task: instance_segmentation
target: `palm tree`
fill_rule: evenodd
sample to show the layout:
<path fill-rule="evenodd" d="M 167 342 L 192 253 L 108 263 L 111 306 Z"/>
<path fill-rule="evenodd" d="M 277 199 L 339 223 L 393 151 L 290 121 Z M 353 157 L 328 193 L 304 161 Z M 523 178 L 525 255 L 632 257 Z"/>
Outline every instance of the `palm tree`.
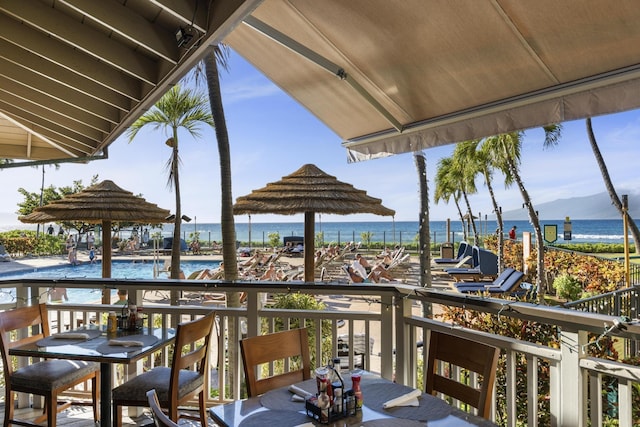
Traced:
<path fill-rule="evenodd" d="M 539 302 L 543 304 L 546 287 L 546 281 L 544 265 L 544 250 L 543 237 L 538 216 L 530 197 L 525 187 L 522 179 L 519 173 L 520 155 L 524 132 L 515 132 L 496 136 L 496 143 L 500 145 L 502 153 L 510 175 L 517 184 L 534 230 L 537 244 L 537 254 L 536 265 L 537 269 L 536 288 Z M 561 133 L 562 125 L 551 125 L 543 127 L 545 134 L 544 148 L 556 145 Z"/>
<path fill-rule="evenodd" d="M 513 179 L 509 173 L 508 166 L 504 160 L 503 152 L 496 138 L 486 138 L 483 141 L 478 154 L 479 167 L 484 177 L 485 183 L 489 192 L 493 207 L 496 216 L 497 228 L 496 232 L 497 236 L 498 258 L 498 271 L 501 272 L 504 267 L 504 224 L 501 210 L 498 204 L 493 187 L 493 172 L 496 170 L 502 173 L 505 177 L 504 182 L 506 188 L 510 187 L 513 183 Z"/>
<path fill-rule="evenodd" d="M 458 180 L 458 184 L 467 208 L 468 224 L 471 224 L 474 236 L 474 245 L 479 245 L 479 238 L 468 195 L 477 193 L 477 188 L 475 184 L 475 177 L 478 171 L 475 158 L 476 154 L 475 146 L 478 144 L 473 141 L 466 141 L 457 144 L 452 156 L 453 160 L 453 171 Z"/>
<path fill-rule="evenodd" d="M 171 270 L 170 277 L 177 280 L 180 276 L 180 264 L 181 220 L 182 222 L 180 189 L 179 180 L 179 159 L 178 129 L 182 128 L 186 130 L 196 139 L 200 137 L 200 127 L 204 124 L 214 127 L 214 121 L 209 110 L 206 97 L 201 93 L 175 85 L 149 110 L 134 122 L 126 132 L 131 143 L 141 129 L 149 125 L 156 129 L 168 130 L 171 134 L 165 144 L 172 148 L 172 153 L 167 163 L 167 167 L 169 172 L 167 184 L 169 188 L 173 187 L 175 194 L 175 215 L 171 257 Z"/>
<path fill-rule="evenodd" d="M 228 62 L 228 48 L 224 45 L 217 45 L 210 49 L 204 59 L 210 106 L 216 125 L 216 136 L 218 145 L 221 181 L 221 218 L 222 250 L 225 279 L 230 281 L 237 280 L 238 274 L 236 252 L 236 242 L 235 225 L 233 211 L 232 183 L 231 174 L 230 147 L 219 80 L 218 65 L 226 69 Z M 231 307 L 237 307 L 241 306 L 240 297 L 240 292 L 231 292 L 227 297 L 227 304 Z"/>
<path fill-rule="evenodd" d="M 627 223 L 633 237 L 635 245 L 635 252 L 636 254 L 640 253 L 640 231 L 637 225 L 631 216 L 623 208 L 622 203 L 614 187 L 609 174 L 608 169 L 601 153 L 594 134 L 592 126 L 591 118 L 587 118 L 586 123 L 587 131 L 591 147 L 602 175 L 607 191 L 613 204 L 620 213 L 622 215 L 626 215 L 627 219 Z"/>
<path fill-rule="evenodd" d="M 441 199 L 447 203 L 453 198 L 460 220 L 463 225 L 463 240 L 467 240 L 466 228 L 464 226 L 464 216 L 461 209 L 459 201 L 461 197 L 461 192 L 457 184 L 458 179 L 455 175 L 453 165 L 453 158 L 443 158 L 438 161 L 438 163 L 435 180 L 435 186 L 434 201 L 437 205 Z"/>

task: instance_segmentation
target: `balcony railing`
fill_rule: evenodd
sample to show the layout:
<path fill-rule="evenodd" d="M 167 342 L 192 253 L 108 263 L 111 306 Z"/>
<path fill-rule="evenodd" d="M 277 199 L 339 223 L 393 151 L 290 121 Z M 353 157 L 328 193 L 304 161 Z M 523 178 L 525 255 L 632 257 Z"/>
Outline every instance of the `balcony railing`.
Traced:
<path fill-rule="evenodd" d="M 634 414 L 638 414 L 638 396 L 632 389 L 640 387 L 640 367 L 586 356 L 590 337 L 608 334 L 623 340 L 640 338 L 640 327 L 632 322 L 621 325 L 618 317 L 510 301 L 402 286 L 256 282 L 248 283 L 228 283 L 220 282 L 75 279 L 51 281 L 39 279 L 0 282 L 0 288 L 16 288 L 16 301 L 2 308 L 38 302 L 50 287 L 102 289 L 126 288 L 132 301 L 142 307 L 152 323 L 170 325 L 199 316 L 211 310 L 216 310 L 215 343 L 211 357 L 209 405 L 215 405 L 243 397 L 242 366 L 238 344 L 242 337 L 303 324 L 313 330 L 313 352 L 325 364 L 326 358 L 338 355 L 338 336 L 348 343 L 349 352 L 345 359 L 352 369 L 361 356 L 364 368 L 409 386 L 420 386 L 421 372 L 426 363 L 427 351 L 419 343 L 428 341 L 429 330 L 438 330 L 488 343 L 502 349 L 504 361 L 500 368 L 505 380 L 494 388 L 495 401 L 493 417 L 498 424 L 507 426 L 526 425 L 578 426 L 585 425 L 602 425 L 603 417 L 615 418 L 621 427 L 634 426 Z M 525 340 L 470 329 L 423 316 L 424 310 L 430 303 L 436 312 L 445 309 L 456 308 L 494 315 L 498 322 L 514 319 L 557 327 L 558 348 L 535 343 L 535 339 Z M 309 310 L 264 308 L 264 294 L 270 297 L 299 291 L 314 296 L 364 302 L 365 310 Z M 238 309 L 192 304 L 183 298 L 179 307 L 150 301 L 155 292 L 169 293 L 178 289 L 185 295 L 193 293 L 236 291 L 240 288 L 248 294 L 246 304 Z M 112 306 L 97 304 L 65 304 L 50 304 L 53 331 L 91 322 L 103 325 Z M 166 364 L 170 355 L 165 350 L 148 360 L 115 371 L 115 381 L 122 381 L 142 369 L 143 365 Z M 373 340 L 374 346 L 365 345 L 361 355 L 354 354 L 358 339 L 367 343 Z M 548 378 L 548 387 L 539 392 L 540 378 Z M 607 407 L 602 395 L 608 395 L 615 410 Z"/>

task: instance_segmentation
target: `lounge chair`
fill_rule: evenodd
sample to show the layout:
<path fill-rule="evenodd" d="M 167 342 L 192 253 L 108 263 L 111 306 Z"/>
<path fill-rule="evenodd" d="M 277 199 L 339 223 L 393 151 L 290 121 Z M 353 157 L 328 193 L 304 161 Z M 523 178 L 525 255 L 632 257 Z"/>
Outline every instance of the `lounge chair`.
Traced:
<path fill-rule="evenodd" d="M 498 274 L 498 262 L 497 255 L 487 250 L 473 246 L 473 255 L 474 266 L 471 268 L 459 268 L 445 269 L 446 273 L 453 277 L 455 281 L 479 281 L 484 278 L 496 278 Z"/>
<path fill-rule="evenodd" d="M 524 273 L 523 273 L 512 268 L 507 268 L 491 283 L 482 282 L 472 283 L 455 283 L 454 285 L 458 291 L 463 293 L 484 292 L 495 294 L 505 293 L 508 294 L 516 293 L 520 290 L 520 286 L 524 278 Z"/>
<path fill-rule="evenodd" d="M 365 369 L 366 355 L 373 356 L 374 342 L 374 338 L 369 337 L 368 342 L 368 350 L 367 347 L 367 336 L 363 333 L 357 333 L 353 335 L 353 369 Z M 337 354 L 341 361 L 340 363 L 341 367 L 350 367 L 349 360 L 349 355 L 350 351 L 349 346 L 349 338 L 348 334 L 343 334 L 338 336 L 337 342 L 338 352 Z"/>
<path fill-rule="evenodd" d="M 465 258 L 467 257 L 471 257 L 472 253 L 472 245 L 470 245 L 466 242 L 462 241 L 459 245 L 457 254 L 455 258 L 437 258 L 432 260 L 437 264 L 457 264 Z"/>
<path fill-rule="evenodd" d="M 10 255 L 6 252 L 5 246 L 0 244 L 0 262 L 8 262 L 12 260 Z"/>

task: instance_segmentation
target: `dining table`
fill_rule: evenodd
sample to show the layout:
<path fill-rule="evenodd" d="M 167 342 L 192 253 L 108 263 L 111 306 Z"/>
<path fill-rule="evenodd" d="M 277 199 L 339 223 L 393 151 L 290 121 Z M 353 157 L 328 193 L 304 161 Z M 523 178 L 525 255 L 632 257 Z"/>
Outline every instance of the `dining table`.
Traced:
<path fill-rule="evenodd" d="M 279 388 L 267 392 L 262 395 L 209 408 L 210 415 L 220 427 L 259 427 L 267 425 L 276 425 L 280 427 L 312 427 L 317 426 L 348 427 L 352 426 L 363 427 L 470 427 L 474 426 L 487 427 L 495 427 L 494 422 L 463 411 L 449 404 L 440 398 L 391 381 L 369 372 L 361 372 L 362 407 L 355 414 L 327 419 L 319 419 L 313 411 L 308 411 L 307 401 L 308 397 L 317 395 L 317 383 L 315 378 L 297 383 L 292 386 Z M 416 406 L 399 406 L 385 407 L 392 401 L 402 400 L 406 396 L 412 396 L 404 403 Z M 344 375 L 344 391 L 349 390 L 352 386 L 349 375 Z"/>
<path fill-rule="evenodd" d="M 112 412 L 113 364 L 129 364 L 137 361 L 155 352 L 172 343 L 175 338 L 175 328 L 152 328 L 144 327 L 133 330 L 118 330 L 114 332 L 107 332 L 105 327 L 93 325 L 52 335 L 34 342 L 9 349 L 9 355 L 49 359 L 60 359 L 90 361 L 100 363 L 100 426 L 112 426 Z"/>

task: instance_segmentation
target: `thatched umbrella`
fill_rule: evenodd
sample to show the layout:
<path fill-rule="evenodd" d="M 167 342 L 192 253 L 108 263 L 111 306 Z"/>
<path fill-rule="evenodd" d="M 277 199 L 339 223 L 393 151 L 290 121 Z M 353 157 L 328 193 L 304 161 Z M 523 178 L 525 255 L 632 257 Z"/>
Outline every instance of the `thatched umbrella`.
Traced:
<path fill-rule="evenodd" d="M 379 199 L 368 196 L 366 191 L 356 189 L 352 185 L 339 181 L 333 176 L 327 174 L 314 165 L 308 164 L 303 166 L 295 172 L 274 183 L 270 183 L 265 187 L 254 191 L 248 195 L 238 198 L 234 207 L 234 215 L 245 214 L 263 214 L 270 213 L 286 215 L 301 213 L 305 214 L 304 247 L 305 281 L 310 282 L 314 281 L 314 241 L 315 229 L 314 219 L 315 213 L 325 213 L 342 215 L 360 213 L 369 213 L 386 216 L 395 216 L 395 211 L 384 207 Z"/>
<path fill-rule="evenodd" d="M 146 201 L 141 197 L 135 196 L 130 192 L 122 189 L 109 179 L 80 191 L 35 209 L 30 215 L 18 217 L 20 221 L 27 223 L 44 223 L 58 221 L 80 221 L 88 223 L 101 224 L 102 230 L 102 278 L 111 278 L 111 222 L 121 222 L 155 224 L 166 222 L 170 212 Z M 103 294 L 103 303 L 110 303 L 107 296 Z"/>

